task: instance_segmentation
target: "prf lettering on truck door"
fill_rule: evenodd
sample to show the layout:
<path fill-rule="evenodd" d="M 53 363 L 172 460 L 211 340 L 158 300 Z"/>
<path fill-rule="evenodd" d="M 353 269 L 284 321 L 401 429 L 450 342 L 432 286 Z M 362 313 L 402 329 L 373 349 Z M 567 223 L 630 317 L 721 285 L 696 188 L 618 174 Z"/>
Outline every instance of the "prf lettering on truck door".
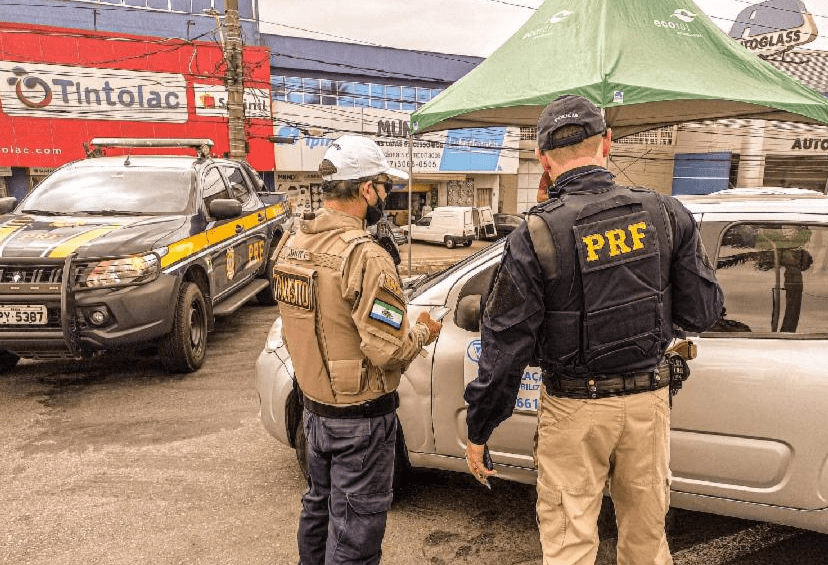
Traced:
<path fill-rule="evenodd" d="M 633 260 L 653 255 L 658 252 L 658 241 L 649 215 L 646 211 L 586 224 L 573 226 L 581 267 L 584 272 L 621 264 Z"/>

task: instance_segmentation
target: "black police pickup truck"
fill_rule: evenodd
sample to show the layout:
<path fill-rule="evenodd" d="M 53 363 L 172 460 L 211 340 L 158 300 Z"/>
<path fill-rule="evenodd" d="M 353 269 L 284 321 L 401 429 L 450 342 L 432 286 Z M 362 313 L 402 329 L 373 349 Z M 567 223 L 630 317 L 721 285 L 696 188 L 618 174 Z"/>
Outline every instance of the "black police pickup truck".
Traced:
<path fill-rule="evenodd" d="M 20 358 L 83 358 L 103 351 L 136 349 L 156 344 L 164 368 L 171 372 L 192 372 L 204 363 L 208 331 L 213 327 L 214 317 L 233 312 L 254 296 L 266 304 L 275 304 L 268 259 L 292 214 L 285 193 L 268 193 L 256 172 L 246 163 L 209 157 L 212 140 L 133 139 L 93 139 L 89 158 L 73 162 L 56 170 L 20 203 L 13 198 L 0 198 L 0 317 L 0 372 L 12 369 Z M 195 149 L 196 156 L 141 155 L 133 148 L 188 147 Z M 109 147 L 119 147 L 120 156 L 104 156 Z"/>

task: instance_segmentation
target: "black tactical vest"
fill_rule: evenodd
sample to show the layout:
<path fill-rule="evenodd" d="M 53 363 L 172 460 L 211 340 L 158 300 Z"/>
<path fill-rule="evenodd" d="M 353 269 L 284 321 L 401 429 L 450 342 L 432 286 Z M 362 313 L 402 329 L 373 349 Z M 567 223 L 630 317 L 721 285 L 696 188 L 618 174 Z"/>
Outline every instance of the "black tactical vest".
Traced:
<path fill-rule="evenodd" d="M 545 284 L 545 317 L 539 345 L 542 367 L 568 377 L 648 371 L 656 367 L 672 337 L 671 298 L 669 283 L 673 233 L 666 210 L 657 194 L 649 190 L 625 187 L 607 183 L 607 190 L 598 192 L 569 191 L 530 212 L 544 220 L 553 237 L 556 276 Z"/>

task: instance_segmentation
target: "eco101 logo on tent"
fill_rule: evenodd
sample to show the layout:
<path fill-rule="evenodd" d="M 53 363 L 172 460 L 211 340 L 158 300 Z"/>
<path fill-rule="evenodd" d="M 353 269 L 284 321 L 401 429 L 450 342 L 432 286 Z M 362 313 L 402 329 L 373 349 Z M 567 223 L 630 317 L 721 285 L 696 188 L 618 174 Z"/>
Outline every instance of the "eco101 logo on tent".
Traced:
<path fill-rule="evenodd" d="M 665 19 L 653 19 L 654 27 L 672 31 L 679 35 L 690 37 L 701 37 L 701 33 L 695 33 L 691 25 L 698 16 L 694 13 L 685 9 L 677 9 Z"/>
<path fill-rule="evenodd" d="M 150 72 L 0 61 L 0 100 L 3 112 L 12 116 L 105 120 L 150 121 L 181 123 L 187 122 L 186 80 L 179 74 Z"/>

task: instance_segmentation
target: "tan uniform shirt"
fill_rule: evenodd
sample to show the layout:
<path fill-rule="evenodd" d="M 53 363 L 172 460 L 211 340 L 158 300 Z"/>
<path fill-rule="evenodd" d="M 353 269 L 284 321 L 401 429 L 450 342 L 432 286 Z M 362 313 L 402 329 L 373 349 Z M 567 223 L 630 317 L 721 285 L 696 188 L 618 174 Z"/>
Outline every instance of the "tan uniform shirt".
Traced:
<path fill-rule="evenodd" d="M 281 243 L 274 272 L 283 320 L 283 332 L 302 392 L 316 401 L 331 404 L 359 404 L 397 389 L 401 374 L 430 337 L 428 327 L 421 323 L 410 326 L 402 286 L 392 259 L 368 234 L 361 219 L 335 210 L 323 209 L 311 220 L 303 220 L 296 234 L 287 234 Z M 303 302 L 305 283 L 313 296 Z"/>

